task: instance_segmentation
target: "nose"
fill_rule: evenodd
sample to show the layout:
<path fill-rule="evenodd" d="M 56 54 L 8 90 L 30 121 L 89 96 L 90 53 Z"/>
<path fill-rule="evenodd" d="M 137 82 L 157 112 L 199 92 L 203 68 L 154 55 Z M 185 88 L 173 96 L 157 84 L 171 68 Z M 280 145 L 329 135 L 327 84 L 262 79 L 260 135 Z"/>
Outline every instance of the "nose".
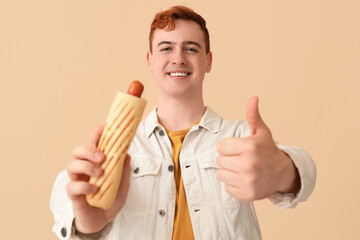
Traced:
<path fill-rule="evenodd" d="M 183 52 L 181 51 L 175 51 L 172 60 L 172 64 L 175 65 L 186 65 L 187 63 L 186 59 Z"/>

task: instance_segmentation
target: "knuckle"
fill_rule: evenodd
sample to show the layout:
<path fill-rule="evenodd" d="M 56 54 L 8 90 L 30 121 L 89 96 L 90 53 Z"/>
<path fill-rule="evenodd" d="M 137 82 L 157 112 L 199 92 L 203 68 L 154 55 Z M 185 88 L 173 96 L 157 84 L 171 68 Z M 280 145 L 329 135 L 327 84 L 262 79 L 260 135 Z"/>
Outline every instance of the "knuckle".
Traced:
<path fill-rule="evenodd" d="M 94 167 L 92 167 L 90 162 L 84 162 L 86 161 L 82 162 L 81 162 L 78 167 L 78 171 L 82 173 L 82 174 L 91 175 L 92 171 L 92 168 Z"/>
<path fill-rule="evenodd" d="M 216 146 L 218 152 L 221 152 L 222 151 L 222 147 L 223 143 L 224 140 L 222 140 L 218 142 Z"/>
<path fill-rule="evenodd" d="M 220 155 L 216 157 L 216 164 L 220 166 L 221 166 L 222 160 Z"/>
<path fill-rule="evenodd" d="M 252 191 L 249 191 L 247 196 L 246 199 L 248 201 L 252 201 L 256 200 L 256 193 Z"/>
<path fill-rule="evenodd" d="M 76 147 L 74 148 L 72 153 L 74 157 L 78 155 L 79 151 L 79 147 Z"/>
<path fill-rule="evenodd" d="M 256 161 L 252 160 L 250 160 L 246 162 L 242 165 L 244 165 L 244 169 L 247 174 L 254 174 L 252 173 L 256 172 L 257 168 L 257 164 Z"/>
<path fill-rule="evenodd" d="M 258 194 L 256 190 L 256 188 L 250 187 L 252 188 L 248 188 L 245 195 L 245 200 L 249 201 L 253 201 L 257 199 Z"/>
<path fill-rule="evenodd" d="M 67 184 L 66 187 L 66 191 L 69 196 L 71 196 L 73 192 L 73 189 L 72 182 L 71 182 Z"/>
<path fill-rule="evenodd" d="M 249 181 L 251 182 L 248 182 L 246 194 L 246 198 L 248 201 L 252 201 L 256 200 L 261 199 L 261 189 L 259 185 L 259 181 L 258 181 L 257 177 L 254 178 Z"/>
<path fill-rule="evenodd" d="M 254 154 L 258 154 L 260 151 L 260 147 L 258 142 L 254 142 L 251 146 L 251 152 Z"/>
<path fill-rule="evenodd" d="M 217 173 L 217 178 L 221 180 L 223 179 L 223 170 L 221 169 L 219 169 Z"/>
<path fill-rule="evenodd" d="M 241 191 L 237 189 L 235 190 L 231 190 L 228 186 L 227 184 L 226 186 L 225 191 L 229 194 L 237 199 L 243 200 L 244 198 L 244 197 Z"/>
<path fill-rule="evenodd" d="M 87 157 L 88 156 L 93 156 L 97 150 L 96 147 L 91 146 L 87 146 L 85 149 Z"/>
<path fill-rule="evenodd" d="M 71 173 L 72 171 L 73 160 L 71 161 L 69 161 L 66 165 L 66 169 L 68 173 Z"/>
<path fill-rule="evenodd" d="M 82 145 L 83 146 L 78 146 L 73 149 L 73 155 L 76 159 L 77 158 L 84 152 L 84 146 Z"/>
<path fill-rule="evenodd" d="M 247 145 L 246 146 L 247 151 L 248 151 L 253 154 L 255 154 L 259 153 L 259 152 L 261 148 L 259 141 L 255 140 L 256 139 L 253 139 L 249 140 Z"/>
<path fill-rule="evenodd" d="M 231 195 L 233 195 L 233 193 L 234 192 L 230 191 L 229 185 L 225 184 L 224 189 L 225 191 Z"/>
<path fill-rule="evenodd" d="M 225 138 L 221 140 L 217 143 L 216 147 L 217 147 L 218 152 L 220 152 L 224 151 L 225 146 L 227 146 L 226 148 L 233 143 L 233 139 L 231 138 Z"/>
<path fill-rule="evenodd" d="M 79 167 L 80 168 L 82 169 L 78 171 L 80 171 L 84 174 L 88 175 L 89 176 L 95 176 L 97 175 L 95 171 L 96 166 L 91 162 L 87 161 L 83 161 Z"/>
<path fill-rule="evenodd" d="M 249 189 L 253 190 L 256 189 L 257 181 L 258 183 L 258 178 L 257 176 L 253 174 L 254 175 L 250 175 L 247 180 L 247 183 L 249 187 Z"/>

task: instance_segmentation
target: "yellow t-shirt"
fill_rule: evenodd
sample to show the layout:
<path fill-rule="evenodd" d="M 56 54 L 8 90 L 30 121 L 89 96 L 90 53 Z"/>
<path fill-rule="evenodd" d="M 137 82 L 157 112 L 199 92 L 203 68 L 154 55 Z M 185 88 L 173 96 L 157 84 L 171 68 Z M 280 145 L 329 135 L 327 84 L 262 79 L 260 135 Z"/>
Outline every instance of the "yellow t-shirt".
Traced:
<path fill-rule="evenodd" d="M 179 161 L 179 155 L 181 148 L 183 140 L 188 132 L 191 128 L 185 130 L 175 131 L 170 131 L 165 128 L 166 131 L 171 141 L 172 145 L 174 166 L 174 174 L 176 186 L 176 198 L 175 215 L 174 222 L 172 240 L 190 240 L 194 239 L 193 231 L 189 212 L 187 204 L 186 198 L 180 166 Z"/>

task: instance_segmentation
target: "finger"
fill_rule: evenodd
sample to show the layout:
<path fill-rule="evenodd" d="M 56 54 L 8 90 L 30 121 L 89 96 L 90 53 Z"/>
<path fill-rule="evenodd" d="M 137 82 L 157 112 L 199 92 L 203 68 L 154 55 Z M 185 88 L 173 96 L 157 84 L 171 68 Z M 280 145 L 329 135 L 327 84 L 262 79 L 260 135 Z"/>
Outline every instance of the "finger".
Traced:
<path fill-rule="evenodd" d="M 102 163 L 105 159 L 105 154 L 99 150 L 94 147 L 90 146 L 78 146 L 80 147 L 76 147 L 73 151 L 73 155 L 75 159 L 79 159 L 86 160 L 98 163 Z"/>
<path fill-rule="evenodd" d="M 239 155 L 243 153 L 243 148 L 245 143 L 243 138 L 226 138 L 217 143 L 217 151 L 222 155 Z"/>
<path fill-rule="evenodd" d="M 245 195 L 241 189 L 233 186 L 229 185 L 226 184 L 224 188 L 224 190 L 232 196 L 236 198 L 241 200 L 245 200 L 250 201 L 243 195 Z"/>
<path fill-rule="evenodd" d="M 98 126 L 98 127 L 93 134 L 91 138 L 91 146 L 95 147 L 95 148 L 97 147 L 100 140 L 102 134 L 104 130 L 106 123 L 104 123 Z"/>
<path fill-rule="evenodd" d="M 71 200 L 75 200 L 79 198 L 79 197 L 83 197 L 83 195 L 92 194 L 96 192 L 98 187 L 87 182 L 77 181 L 73 182 L 69 182 L 66 187 L 67 193 L 69 197 Z"/>
<path fill-rule="evenodd" d="M 267 129 L 267 127 L 262 119 L 258 109 L 259 99 L 258 97 L 252 97 L 248 102 L 246 109 L 246 118 L 249 124 L 249 126 L 251 131 L 251 135 L 255 135 L 257 132 L 262 130 L 263 129 Z"/>
<path fill-rule="evenodd" d="M 239 169 L 241 164 L 241 159 L 240 155 L 236 156 L 232 156 L 221 155 L 217 156 L 216 161 L 217 165 L 224 169 L 234 172 L 237 172 L 237 169 Z"/>
<path fill-rule="evenodd" d="M 68 163 L 67 168 L 68 174 L 70 179 L 74 181 L 75 180 L 79 180 L 84 175 L 98 177 L 102 175 L 104 170 L 100 167 L 88 161 L 82 160 L 73 160 Z"/>
<path fill-rule="evenodd" d="M 71 181 L 81 181 L 88 182 L 90 178 L 90 176 L 83 174 L 77 174 L 77 175 L 69 173 L 70 172 L 67 172 L 69 177 Z"/>
<path fill-rule="evenodd" d="M 225 183 L 227 185 L 231 186 L 235 188 L 237 188 L 241 180 L 238 174 L 232 171 L 231 171 L 224 169 L 219 169 L 217 175 L 218 179 Z"/>

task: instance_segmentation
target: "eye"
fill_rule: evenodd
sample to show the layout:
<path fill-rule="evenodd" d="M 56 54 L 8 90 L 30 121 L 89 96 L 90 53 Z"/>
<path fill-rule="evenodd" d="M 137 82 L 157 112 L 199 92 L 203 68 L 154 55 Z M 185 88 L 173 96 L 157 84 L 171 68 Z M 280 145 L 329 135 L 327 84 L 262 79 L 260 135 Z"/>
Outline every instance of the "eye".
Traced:
<path fill-rule="evenodd" d="M 171 48 L 170 47 L 166 47 L 159 50 L 162 52 L 163 52 L 171 50 Z"/>
<path fill-rule="evenodd" d="M 191 52 L 197 53 L 199 51 L 197 49 L 193 48 L 187 48 L 186 51 Z"/>

